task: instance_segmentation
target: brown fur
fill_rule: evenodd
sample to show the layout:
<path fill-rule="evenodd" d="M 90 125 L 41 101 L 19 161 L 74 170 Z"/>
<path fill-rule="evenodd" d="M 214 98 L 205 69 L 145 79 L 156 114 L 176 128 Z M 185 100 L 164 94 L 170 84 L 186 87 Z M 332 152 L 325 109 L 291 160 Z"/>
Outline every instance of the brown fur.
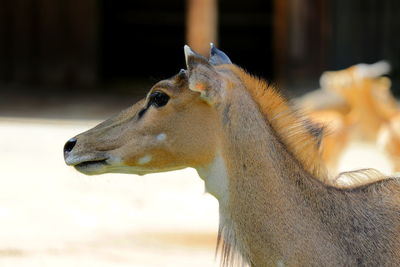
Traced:
<path fill-rule="evenodd" d="M 312 174 L 325 180 L 327 175 L 324 164 L 321 159 L 319 149 L 320 137 L 313 135 L 308 128 L 313 127 L 307 119 L 299 113 L 296 113 L 285 98 L 273 87 L 264 81 L 256 78 L 252 76 L 240 69 L 232 65 L 231 70 L 240 77 L 241 81 L 245 84 L 246 88 L 258 105 L 265 118 L 275 131 L 280 139 L 294 156 L 297 159 L 301 162 L 305 169 Z"/>
<path fill-rule="evenodd" d="M 239 92 L 235 99 L 229 95 L 230 109 L 230 125 L 244 125 L 236 128 L 227 126 L 225 130 L 226 144 L 225 158 L 228 166 L 230 181 L 231 213 L 233 226 L 222 226 L 222 236 L 228 228 L 228 243 L 222 246 L 225 262 L 236 259 L 235 249 L 253 266 L 269 266 L 281 261 L 287 266 L 351 266 L 355 265 L 368 266 L 389 266 L 398 264 L 399 258 L 399 229 L 400 219 L 399 215 L 400 205 L 399 197 L 400 189 L 397 179 L 387 179 L 381 175 L 375 179 L 380 181 L 372 183 L 368 179 L 342 189 L 324 184 L 307 170 L 286 145 L 279 134 L 275 136 L 275 129 L 265 119 L 264 114 L 256 114 L 259 101 L 250 93 L 250 100 L 245 92 L 257 91 L 246 86 L 262 84 L 258 81 L 247 82 L 235 86 Z M 354 172 L 352 176 L 362 176 Z M 249 102 L 254 101 L 253 108 Z M 267 122 L 263 125 L 257 122 Z M 248 103 L 244 108 L 243 102 Z"/>

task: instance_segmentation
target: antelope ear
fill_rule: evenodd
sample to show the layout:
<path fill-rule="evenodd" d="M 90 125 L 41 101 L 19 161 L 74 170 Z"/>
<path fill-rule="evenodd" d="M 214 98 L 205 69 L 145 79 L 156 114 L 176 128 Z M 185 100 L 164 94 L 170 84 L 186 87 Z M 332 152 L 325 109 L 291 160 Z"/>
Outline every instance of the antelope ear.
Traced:
<path fill-rule="evenodd" d="M 197 53 L 192 50 L 189 46 L 185 45 L 184 49 L 185 55 L 186 63 L 188 70 L 187 74 L 188 78 L 188 86 L 190 90 L 200 93 L 203 99 L 210 103 L 214 101 L 212 98 L 216 95 L 221 83 L 220 78 L 218 74 L 214 68 L 209 62 L 206 58 Z"/>
<path fill-rule="evenodd" d="M 188 45 L 185 45 L 184 48 L 185 59 L 187 68 L 188 72 L 189 71 L 193 69 L 199 64 L 204 64 L 208 65 L 209 64 L 207 59 L 201 55 L 192 50 Z"/>
<path fill-rule="evenodd" d="M 232 64 L 232 63 L 228 56 L 222 51 L 216 48 L 213 43 L 210 43 L 211 48 L 210 52 L 209 63 L 215 66 L 225 64 Z"/>

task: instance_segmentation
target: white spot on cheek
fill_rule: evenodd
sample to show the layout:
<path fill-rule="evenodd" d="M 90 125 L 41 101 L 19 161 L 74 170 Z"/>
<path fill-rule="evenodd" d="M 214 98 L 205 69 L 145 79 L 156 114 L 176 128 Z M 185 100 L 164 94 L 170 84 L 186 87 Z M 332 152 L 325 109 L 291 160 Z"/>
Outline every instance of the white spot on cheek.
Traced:
<path fill-rule="evenodd" d="M 160 134 L 155 138 L 159 141 L 162 141 L 166 140 L 167 136 L 165 133 L 162 133 Z"/>
<path fill-rule="evenodd" d="M 152 157 L 151 155 L 146 155 L 142 157 L 138 160 L 138 164 L 141 165 L 148 163 L 151 161 Z"/>

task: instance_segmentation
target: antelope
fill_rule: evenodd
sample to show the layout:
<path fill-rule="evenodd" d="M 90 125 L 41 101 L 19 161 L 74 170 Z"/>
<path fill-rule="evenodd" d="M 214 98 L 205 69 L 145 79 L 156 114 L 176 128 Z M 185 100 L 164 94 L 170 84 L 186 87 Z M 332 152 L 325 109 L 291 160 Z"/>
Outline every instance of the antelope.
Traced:
<path fill-rule="evenodd" d="M 389 121 L 383 125 L 381 127 L 378 134 L 377 140 L 377 144 L 380 149 L 388 156 L 393 166 L 394 171 L 400 172 L 400 112 L 396 112 L 398 113 L 391 117 Z"/>
<path fill-rule="evenodd" d="M 385 141 L 380 133 L 382 128 L 386 129 L 388 124 L 399 112 L 396 100 L 392 95 L 390 89 L 391 83 L 389 78 L 381 76 L 388 73 L 390 69 L 390 65 L 386 61 L 381 61 L 373 64 L 358 64 L 343 70 L 335 71 L 327 71 L 322 74 L 320 80 L 321 90 L 314 91 L 300 98 L 297 102 L 304 108 L 310 110 L 308 114 L 312 121 L 324 125 L 329 134 L 326 134 L 322 141 L 321 147 L 323 158 L 330 170 L 335 170 L 339 159 L 343 151 L 350 142 L 355 140 L 376 145 L 381 149 L 386 148 L 382 145 Z M 384 136 L 390 136 L 386 142 L 391 142 L 393 135 L 391 131 L 390 134 Z M 389 157 L 396 162 L 390 152 Z M 381 142 L 377 142 L 377 140 L 384 140 Z"/>
<path fill-rule="evenodd" d="M 385 123 L 397 112 L 398 108 L 397 103 L 390 90 L 391 83 L 389 78 L 381 76 L 388 73 L 390 69 L 389 63 L 382 61 L 374 64 L 358 64 L 343 70 L 337 71 L 328 71 L 322 74 L 320 81 L 322 87 L 338 95 L 344 99 L 345 103 L 349 106 L 349 110 L 346 116 L 348 117 L 349 123 L 354 125 L 353 134 L 355 138 L 369 142 L 375 142 L 381 125 Z"/>
<path fill-rule="evenodd" d="M 387 177 L 367 170 L 348 173 L 356 182 L 342 185 L 329 183 L 323 162 L 319 153 L 320 131 L 309 123 L 290 106 L 280 93 L 266 82 L 247 73 L 239 67 L 233 64 L 225 53 L 211 45 L 210 58 L 203 57 L 185 45 L 184 49 L 187 68 L 171 78 L 156 83 L 150 90 L 145 99 L 95 127 L 70 139 L 64 146 L 65 163 L 88 175 L 117 172 L 141 175 L 193 167 L 205 183 L 206 190 L 219 200 L 220 222 L 217 249 L 221 254 L 222 266 L 242 265 L 259 266 L 400 266 L 400 187 L 398 179 Z"/>

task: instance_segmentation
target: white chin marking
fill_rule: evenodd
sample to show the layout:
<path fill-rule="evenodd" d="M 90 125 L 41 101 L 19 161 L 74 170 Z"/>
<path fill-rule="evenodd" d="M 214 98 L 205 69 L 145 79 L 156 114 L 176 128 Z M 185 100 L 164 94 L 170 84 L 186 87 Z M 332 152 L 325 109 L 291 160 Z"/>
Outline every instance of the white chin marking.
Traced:
<path fill-rule="evenodd" d="M 146 155 L 142 157 L 138 160 L 137 164 L 138 163 L 140 165 L 142 165 L 150 162 L 152 158 L 152 156 L 150 155 Z"/>
<path fill-rule="evenodd" d="M 156 141 L 165 141 L 167 137 L 168 136 L 164 133 L 160 133 L 162 134 L 157 135 L 156 139 L 158 140 Z"/>

